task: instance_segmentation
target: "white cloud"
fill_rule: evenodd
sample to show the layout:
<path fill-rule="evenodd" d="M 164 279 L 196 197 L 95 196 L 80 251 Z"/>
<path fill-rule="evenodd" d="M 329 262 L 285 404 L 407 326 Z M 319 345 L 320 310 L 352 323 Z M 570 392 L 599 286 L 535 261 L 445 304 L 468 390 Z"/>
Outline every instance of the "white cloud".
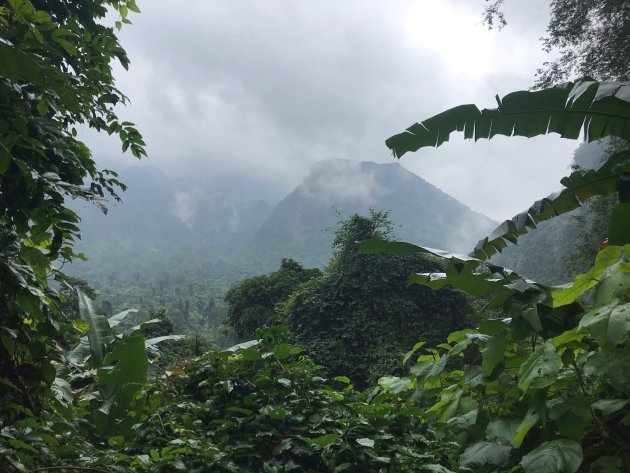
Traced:
<path fill-rule="evenodd" d="M 123 29 L 121 40 L 132 61 L 130 72 L 117 71 L 119 86 L 133 101 L 121 114 L 137 123 L 147 142 L 151 163 L 176 176 L 216 176 L 243 175 L 289 193 L 307 173 L 314 162 L 336 157 L 383 162 L 392 160 L 383 143 L 388 136 L 449 107 L 470 102 L 492 107 L 494 95 L 531 86 L 535 71 L 544 59 L 538 39 L 544 33 L 546 18 L 538 9 L 508 1 L 509 26 L 501 32 L 487 30 L 480 23 L 484 1 L 436 0 L 429 2 L 360 0 L 304 2 L 289 0 L 226 0 L 173 2 L 153 0 L 142 3 L 143 13 L 132 18 L 135 24 Z M 553 138 L 529 146 L 517 140 L 473 145 L 457 143 L 404 158 L 402 164 L 470 206 L 497 219 L 510 216 L 527 203 L 554 190 L 575 145 Z M 87 135 L 99 161 L 115 168 L 121 166 L 119 142 Z M 525 179 L 524 167 L 535 178 Z"/>
<path fill-rule="evenodd" d="M 179 219 L 191 229 L 193 226 L 193 221 L 199 205 L 199 202 L 203 194 L 199 188 L 194 188 L 189 191 L 180 191 L 174 193 L 174 201 L 171 205 L 170 210 L 173 215 Z"/>
<path fill-rule="evenodd" d="M 333 205 L 339 202 L 353 201 L 365 205 L 370 205 L 384 189 L 379 185 L 373 172 L 362 169 L 359 163 L 347 160 L 335 160 L 316 163 L 311 172 L 305 180 L 301 190 L 307 197 Z"/>

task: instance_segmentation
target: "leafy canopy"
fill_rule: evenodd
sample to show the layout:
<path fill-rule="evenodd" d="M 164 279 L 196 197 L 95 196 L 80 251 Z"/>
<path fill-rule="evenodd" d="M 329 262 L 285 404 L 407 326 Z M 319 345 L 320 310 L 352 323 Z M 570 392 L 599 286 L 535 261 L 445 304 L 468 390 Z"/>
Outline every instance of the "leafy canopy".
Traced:
<path fill-rule="evenodd" d="M 545 52 L 555 52 L 555 59 L 545 62 L 538 72 L 537 88 L 548 87 L 576 76 L 591 76 L 599 80 L 612 80 L 621 81 L 630 79 L 630 66 L 627 59 L 630 55 L 630 43 L 627 38 L 630 25 L 630 5 L 624 0 L 549 0 L 550 16 L 547 28 L 547 35 L 542 39 Z M 484 20 L 489 27 L 506 25 L 507 21 L 502 9 L 503 0 L 486 0 L 488 4 L 484 10 Z"/>
<path fill-rule="evenodd" d="M 460 442 L 458 467 L 481 472 L 510 471 L 566 473 L 593 471 L 622 473 L 630 468 L 627 439 L 630 414 L 626 397 L 630 391 L 629 367 L 630 329 L 630 241 L 630 196 L 627 179 L 630 163 L 629 149 L 622 149 L 608 158 L 599 170 L 575 173 L 562 181 L 566 189 L 537 203 L 504 224 L 476 246 L 473 258 L 401 243 L 381 244 L 374 242 L 363 243 L 365 252 L 385 251 L 393 254 L 430 252 L 449 261 L 444 273 L 411 274 L 408 282 L 436 288 L 452 285 L 478 297 L 490 297 L 490 306 L 502 310 L 501 318 L 488 319 L 478 327 L 451 333 L 446 342 L 431 349 L 419 344 L 403 358 L 412 361 L 408 377 L 382 377 L 379 384 L 386 391 L 417 402 L 425 417 L 444 438 Z M 571 137 L 582 127 L 588 140 L 611 135 L 630 141 L 630 83 L 598 83 L 587 79 L 538 92 L 518 92 L 506 96 L 497 109 L 480 111 L 473 106 L 457 107 L 416 125 L 386 141 L 398 157 L 408 150 L 443 144 L 451 131 L 464 131 L 467 137 L 490 138 L 496 134 L 532 136 L 553 131 Z M 613 209 L 608 227 L 608 245 L 598 255 L 592 268 L 565 286 L 550 287 L 523 278 L 512 271 L 482 262 L 540 222 L 579 206 L 592 196 L 613 194 L 619 190 L 619 201 Z M 589 291 L 593 291 L 592 306 L 582 298 Z"/>
<path fill-rule="evenodd" d="M 58 308 L 58 293 L 47 284 L 53 278 L 64 279 L 58 268 L 75 257 L 72 245 L 79 235 L 79 216 L 66 205 L 68 199 L 83 198 L 102 207 L 106 196 L 117 198 L 117 190 L 124 188 L 115 173 L 97 168 L 89 150 L 77 137 L 79 125 L 120 136 L 123 150 L 128 149 L 138 158 L 145 155 L 144 142 L 133 124 L 118 119 L 116 106 L 127 102 L 126 97 L 115 88 L 111 62 L 118 61 L 127 68 L 129 61 L 112 28 L 103 25 L 109 7 L 119 13 L 119 26 L 128 22 L 128 11 L 139 11 L 133 0 L 70 2 L 59 0 L 9 0 L 0 7 L 0 380 L 11 388 L 0 392 L 1 405 L 27 406 L 29 414 L 39 411 L 55 377 L 54 359 L 60 356 L 54 340 L 70 329 L 62 323 Z M 25 415 L 14 406 L 12 415 Z"/>
<path fill-rule="evenodd" d="M 330 369 L 332 373 L 349 376 L 357 386 L 364 388 L 384 373 L 399 372 L 399 358 L 420 338 L 430 343 L 436 343 L 450 331 L 464 327 L 474 316 L 474 311 L 462 294 L 452 289 L 446 289 L 436 292 L 417 286 L 407 288 L 405 282 L 409 273 L 415 270 L 441 271 L 441 264 L 428 254 L 415 254 L 392 257 L 376 254 L 360 254 L 356 245 L 358 240 L 371 239 L 385 243 L 391 236 L 391 224 L 385 213 L 375 212 L 369 217 L 354 215 L 343 222 L 334 238 L 334 255 L 321 276 L 313 279 L 298 288 L 282 307 L 286 321 L 297 337 L 298 343 L 309 351 L 315 360 Z"/>
<path fill-rule="evenodd" d="M 290 259 L 283 259 L 278 270 L 266 275 L 245 279 L 229 290 L 224 297 L 225 301 L 229 304 L 225 322 L 241 339 L 248 339 L 253 337 L 257 329 L 276 324 L 282 322 L 275 309 L 277 305 L 283 301 L 301 284 L 320 275 L 321 271 L 317 268 L 306 269 L 300 264 Z"/>

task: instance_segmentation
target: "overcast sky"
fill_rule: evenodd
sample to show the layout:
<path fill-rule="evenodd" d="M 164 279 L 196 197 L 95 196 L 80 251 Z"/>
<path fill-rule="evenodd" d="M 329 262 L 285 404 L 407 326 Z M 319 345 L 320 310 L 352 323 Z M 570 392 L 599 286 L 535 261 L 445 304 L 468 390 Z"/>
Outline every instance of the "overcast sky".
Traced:
<path fill-rule="evenodd" d="M 158 167 L 173 176 L 238 176 L 259 180 L 281 196 L 296 186 L 316 161 L 335 158 L 389 162 L 393 159 L 383 142 L 387 137 L 448 108 L 467 102 L 484 107 L 496 107 L 494 96 L 530 87 L 537 67 L 546 59 L 538 40 L 543 35 L 548 18 L 546 0 L 513 0 L 506 9 L 510 25 L 501 31 L 490 31 L 480 23 L 484 0 L 369 1 L 365 0 L 187 0 L 183 1 L 149 0 L 137 1 L 143 13 L 130 17 L 134 24 L 124 28 L 119 37 L 132 62 L 129 73 L 117 67 L 118 86 L 131 98 L 131 104 L 120 112 L 123 119 L 135 122 L 146 139 L 150 158 L 141 164 Z M 499 138 L 474 144 L 459 138 L 439 149 L 425 149 L 402 158 L 401 164 L 477 211 L 499 220 L 510 217 L 537 199 L 559 188 L 559 180 L 566 172 L 577 143 L 552 136 L 533 139 Z M 119 142 L 109 136 L 87 137 L 100 164 L 117 170 L 134 160 L 130 155 L 121 158 Z"/>

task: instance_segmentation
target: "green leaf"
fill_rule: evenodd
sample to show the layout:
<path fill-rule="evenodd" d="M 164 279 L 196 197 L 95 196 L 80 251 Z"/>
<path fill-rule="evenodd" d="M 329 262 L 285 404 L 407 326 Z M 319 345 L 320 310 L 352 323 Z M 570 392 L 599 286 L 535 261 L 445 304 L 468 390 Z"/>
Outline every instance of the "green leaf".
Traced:
<path fill-rule="evenodd" d="M 9 438 L 8 440 L 8 444 L 12 447 L 17 449 L 21 449 L 29 451 L 33 453 L 38 454 L 38 451 L 29 444 L 19 439 L 13 438 Z"/>
<path fill-rule="evenodd" d="M 41 117 L 45 117 L 48 111 L 48 104 L 46 100 L 42 99 L 38 101 L 37 106 L 38 113 L 39 113 Z"/>
<path fill-rule="evenodd" d="M 412 356 L 421 348 L 425 345 L 425 342 L 417 342 L 411 350 L 404 355 L 403 360 L 403 367 L 411 357 Z"/>
<path fill-rule="evenodd" d="M 594 353 L 589 356 L 584 367 L 584 374 L 589 377 L 592 377 L 612 386 L 619 392 L 626 393 L 630 393 L 630 353 L 627 349 L 615 348 L 608 350 Z"/>
<path fill-rule="evenodd" d="M 370 448 L 374 447 L 375 441 L 371 439 L 367 438 L 358 438 L 360 439 L 356 439 L 356 442 L 361 445 L 366 447 Z"/>
<path fill-rule="evenodd" d="M 553 287 L 551 294 L 554 308 L 572 303 L 588 290 L 597 285 L 603 273 L 608 268 L 621 260 L 623 254 L 630 254 L 630 245 L 626 245 L 622 247 L 616 246 L 610 246 L 599 252 L 596 258 L 594 266 L 586 273 L 577 276 L 574 282 L 568 285 Z"/>
<path fill-rule="evenodd" d="M 536 412 L 531 409 L 529 409 L 527 413 L 518 426 L 515 434 L 512 440 L 512 443 L 515 448 L 520 448 L 523 441 L 528 432 L 537 424 L 539 420 L 539 416 Z"/>
<path fill-rule="evenodd" d="M 128 0 L 127 2 L 127 6 L 130 11 L 137 13 L 141 13 L 141 11 L 138 7 L 135 2 L 135 0 Z"/>
<path fill-rule="evenodd" d="M 468 447 L 460 457 L 459 462 L 461 467 L 469 469 L 473 471 L 478 471 L 482 468 L 487 466 L 496 467 L 502 467 L 508 463 L 511 451 L 511 447 L 497 442 L 490 442 L 482 441 L 474 444 Z"/>
<path fill-rule="evenodd" d="M 82 319 L 76 319 L 72 321 L 72 325 L 80 334 L 84 335 L 89 332 L 90 326 L 88 322 Z"/>
<path fill-rule="evenodd" d="M 133 396 L 146 381 L 148 372 L 148 362 L 144 338 L 139 332 L 135 332 L 115 341 L 111 352 L 107 353 L 104 359 L 104 363 L 108 367 L 99 369 L 97 372 L 99 379 L 108 386 L 110 393 L 118 390 L 123 386 L 128 386 L 128 389 L 121 394 L 118 403 L 121 408 L 130 404 Z"/>
<path fill-rule="evenodd" d="M 400 394 L 400 393 L 408 390 L 411 384 L 411 380 L 408 378 L 401 378 L 393 376 L 386 376 L 382 377 L 378 380 L 378 384 L 382 387 L 388 390 L 394 394 Z"/>
<path fill-rule="evenodd" d="M 326 434 L 312 439 L 304 438 L 306 442 L 312 445 L 315 445 L 322 448 L 328 447 L 340 438 L 340 434 L 329 433 L 331 434 Z"/>
<path fill-rule="evenodd" d="M 600 277 L 600 281 L 596 288 L 593 298 L 593 302 L 598 305 L 603 305 L 608 304 L 616 300 L 626 301 L 630 300 L 630 252 L 624 252 L 619 261 L 607 268 Z"/>
<path fill-rule="evenodd" d="M 124 437 L 122 436 L 113 436 L 108 438 L 108 442 L 109 446 L 114 448 L 123 446 L 124 444 Z"/>
<path fill-rule="evenodd" d="M 616 300 L 615 302 L 588 312 L 583 317 L 580 321 L 579 326 L 582 329 L 587 329 L 591 334 L 603 348 L 609 348 L 619 344 L 625 339 L 630 329 L 630 304 L 619 304 Z"/>
<path fill-rule="evenodd" d="M 332 379 L 334 380 L 345 384 L 350 384 L 351 382 L 351 381 L 348 377 L 344 376 L 336 376 Z"/>
<path fill-rule="evenodd" d="M 505 359 L 505 351 L 509 343 L 507 338 L 503 336 L 495 336 L 488 341 L 482 352 L 483 359 L 482 360 L 482 372 L 483 376 L 487 377 L 491 376 L 496 366 Z"/>
<path fill-rule="evenodd" d="M 517 418 L 501 418 L 491 420 L 488 424 L 485 435 L 488 440 L 498 441 L 501 443 L 509 443 L 513 444 L 519 428 L 522 421 Z"/>
<path fill-rule="evenodd" d="M 280 360 L 283 360 L 287 358 L 292 355 L 298 354 L 302 352 L 302 349 L 285 343 L 281 343 L 275 348 L 273 352 L 276 357 Z"/>
<path fill-rule="evenodd" d="M 68 403 L 72 403 L 74 399 L 74 395 L 70 384 L 66 380 L 62 378 L 56 377 L 51 385 L 51 390 L 57 399 L 62 402 Z"/>
<path fill-rule="evenodd" d="M 111 342 L 114 338 L 109 324 L 107 318 L 103 315 L 97 313 L 91 300 L 77 287 L 76 289 L 79 302 L 79 307 L 82 319 L 89 324 L 88 339 L 90 350 L 92 366 L 96 368 L 103 366 L 104 356 L 105 344 Z"/>
<path fill-rule="evenodd" d="M 479 274 L 474 272 L 481 262 L 477 260 L 460 261 L 454 258 L 450 260 L 445 273 L 419 273 L 411 274 L 408 279 L 408 284 L 420 284 L 431 288 L 437 290 L 447 286 L 462 290 L 475 297 L 493 296 L 488 306 L 490 309 L 499 309 L 510 296 L 517 292 L 506 285 L 522 278 L 515 273 L 511 273 L 502 280 L 498 280 L 490 274 L 485 273 Z"/>
<path fill-rule="evenodd" d="M 249 409 L 241 408 L 237 406 L 231 406 L 226 409 L 226 410 L 230 412 L 234 412 L 242 414 L 246 416 L 249 416 L 253 414 L 253 411 Z"/>
<path fill-rule="evenodd" d="M 591 406 L 595 409 L 600 411 L 606 416 L 618 411 L 624 408 L 630 401 L 630 400 L 626 399 L 602 399 L 597 401 L 593 402 Z"/>
<path fill-rule="evenodd" d="M 582 448 L 579 443 L 572 440 L 567 440 L 563 439 L 543 443 L 537 448 L 524 456 L 520 463 L 523 467 L 526 473 L 575 473 L 581 465 L 583 458 Z"/>
<path fill-rule="evenodd" d="M 630 135 L 630 85 L 623 83 L 597 82 L 587 79 L 583 79 L 543 90 L 514 92 L 502 98 L 498 108 L 480 110 L 474 105 L 462 105 L 441 113 L 420 123 L 414 124 L 405 131 L 386 140 L 386 144 L 393 152 L 396 157 L 401 157 L 407 152 L 417 150 L 422 147 L 436 147 L 448 141 L 452 132 L 463 132 L 466 139 L 488 139 L 498 135 L 530 137 L 550 133 L 559 133 L 562 137 L 577 139 L 583 127 L 589 142 L 611 135 L 624 137 Z"/>
<path fill-rule="evenodd" d="M 533 352 L 521 366 L 518 375 L 519 380 L 518 386 L 524 393 L 530 388 L 543 388 L 550 385 L 557 379 L 562 361 L 556 352 L 555 347 L 551 341 L 547 341 Z"/>

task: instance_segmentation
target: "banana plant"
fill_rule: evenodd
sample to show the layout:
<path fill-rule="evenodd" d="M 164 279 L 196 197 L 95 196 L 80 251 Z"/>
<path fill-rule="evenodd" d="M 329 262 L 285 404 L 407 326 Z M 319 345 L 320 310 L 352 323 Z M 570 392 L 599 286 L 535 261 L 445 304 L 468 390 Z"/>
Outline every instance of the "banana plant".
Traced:
<path fill-rule="evenodd" d="M 598 82 L 585 77 L 580 80 L 537 91 L 521 91 L 510 93 L 501 99 L 497 96 L 498 108 L 480 110 L 476 105 L 464 105 L 453 108 L 411 126 L 404 131 L 387 139 L 386 144 L 398 159 L 410 151 L 416 151 L 423 147 L 437 147 L 447 142 L 452 132 L 463 132 L 466 139 L 490 139 L 497 135 L 531 137 L 554 132 L 565 138 L 577 139 L 581 133 L 588 142 L 612 136 L 630 139 L 630 82 Z M 617 181 L 625 173 L 630 172 L 630 149 L 625 149 L 611 156 L 598 170 L 579 170 L 562 179 L 563 190 L 538 201 L 529 208 L 506 221 L 494 230 L 491 235 L 479 241 L 472 253 L 476 258 L 486 260 L 532 229 L 539 223 L 577 208 L 593 196 L 615 194 Z"/>
<path fill-rule="evenodd" d="M 469 257 L 404 243 L 367 241 L 360 244 L 360 251 L 399 254 L 427 251 L 448 261 L 445 273 L 411 274 L 408 283 L 437 288 L 450 284 L 475 296 L 491 297 L 491 307 L 503 310 L 502 318 L 486 320 L 477 328 L 456 332 L 437 348 L 426 348 L 421 341 L 403 359 L 412 362 L 408 378 L 384 377 L 379 382 L 383 389 L 416 400 L 425 410 L 425 416 L 443 436 L 462 443 L 459 467 L 467 471 L 523 471 L 527 473 L 630 472 L 630 459 L 625 441 L 630 421 L 630 221 L 630 147 L 614 154 L 596 171 L 576 171 L 561 181 L 565 189 L 533 204 L 530 208 L 499 226 L 490 236 L 480 241 Z M 474 104 L 457 107 L 415 125 L 385 142 L 397 157 L 426 146 L 441 146 L 455 130 L 474 140 L 499 135 L 529 137 L 553 132 L 568 138 L 578 138 L 581 131 L 588 142 L 614 135 L 630 143 L 630 83 L 599 82 L 586 79 L 535 92 L 516 92 L 497 100 L 499 108 L 479 110 Z M 552 287 L 543 286 L 486 261 L 541 222 L 574 209 L 595 195 L 610 195 L 618 192 L 620 203 L 613 209 L 609 229 L 609 245 L 599 253 L 591 270 L 578 276 L 571 284 Z M 579 298 L 587 291 L 594 290 L 593 307 L 586 306 Z"/>
<path fill-rule="evenodd" d="M 136 313 L 137 309 L 130 309 L 108 317 L 97 311 L 92 300 L 83 293 L 80 289 L 76 287 L 81 318 L 73 323 L 74 327 L 85 335 L 80 339 L 79 343 L 66 354 L 66 360 L 90 380 L 88 389 L 80 391 L 80 400 L 86 407 L 91 423 L 101 435 L 125 432 L 132 420 L 127 414 L 132 404 L 137 401 L 135 397 L 146 382 L 149 371 L 148 353 L 158 354 L 157 345 L 163 341 L 182 339 L 183 335 L 171 335 L 156 337 L 145 340 L 141 332 L 142 327 L 159 320 L 153 319 L 119 334 L 117 328 L 129 314 Z M 67 403 L 73 401 L 75 393 L 71 389 L 71 385 L 63 376 L 63 370 L 59 370 L 58 376 L 53 384 L 55 394 L 60 401 Z M 89 364 L 89 370 L 84 370 Z"/>
<path fill-rule="evenodd" d="M 92 368 L 97 369 L 103 366 L 105 356 L 111 348 L 111 344 L 123 334 L 116 334 L 115 328 L 130 314 L 137 313 L 137 309 L 129 309 L 114 315 L 109 318 L 95 310 L 93 301 L 84 294 L 80 289 L 76 287 L 81 318 L 73 324 L 77 330 L 87 334 L 80 338 L 79 343 L 66 354 L 67 360 L 76 365 L 84 365 L 89 360 Z M 157 345 L 166 340 L 180 340 L 183 335 L 167 335 L 144 340 L 145 349 L 154 354 L 158 354 Z M 127 333 L 132 333 L 137 331 L 148 324 L 156 322 L 160 319 L 152 319 L 140 325 L 131 328 Z"/>

